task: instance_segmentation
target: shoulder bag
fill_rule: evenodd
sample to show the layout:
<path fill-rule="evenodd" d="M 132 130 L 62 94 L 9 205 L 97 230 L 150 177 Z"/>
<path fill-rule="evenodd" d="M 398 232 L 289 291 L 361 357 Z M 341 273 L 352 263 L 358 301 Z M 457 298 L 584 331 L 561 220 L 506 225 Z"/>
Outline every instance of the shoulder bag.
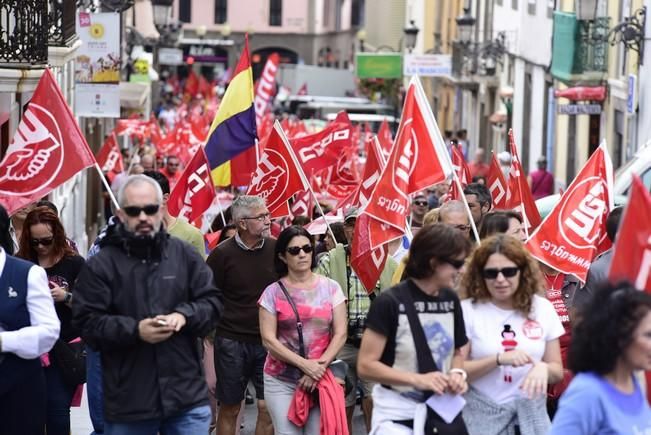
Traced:
<path fill-rule="evenodd" d="M 299 344 L 299 355 L 304 358 L 308 358 L 306 356 L 303 334 L 303 326 L 298 311 L 294 302 L 286 288 L 282 282 L 279 279 L 277 282 L 293 311 L 296 318 L 296 326 L 298 334 Z M 330 368 L 335 378 L 344 379 L 345 381 L 345 385 L 344 389 L 346 395 L 352 390 L 353 386 L 347 374 L 348 370 L 348 366 L 345 361 L 337 359 L 331 362 L 328 368 Z"/>

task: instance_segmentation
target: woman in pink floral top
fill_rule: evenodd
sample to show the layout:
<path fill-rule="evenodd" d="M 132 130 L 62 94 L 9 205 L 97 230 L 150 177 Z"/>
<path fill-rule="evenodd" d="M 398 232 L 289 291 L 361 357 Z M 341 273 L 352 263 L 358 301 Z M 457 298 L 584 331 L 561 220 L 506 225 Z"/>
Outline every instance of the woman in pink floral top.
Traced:
<path fill-rule="evenodd" d="M 262 341 L 268 352 L 264 370 L 265 400 L 277 434 L 318 434 L 320 414 L 318 407 L 312 408 L 306 425 L 302 429 L 289 421 L 287 415 L 296 387 L 312 391 L 346 341 L 346 316 L 345 297 L 340 287 L 335 281 L 312 272 L 315 262 L 313 237 L 304 229 L 295 225 L 287 228 L 280 234 L 275 247 L 275 267 L 299 314 L 302 325 L 305 358 L 300 355 L 299 336 L 294 311 L 278 282 L 268 285 L 258 302 Z"/>

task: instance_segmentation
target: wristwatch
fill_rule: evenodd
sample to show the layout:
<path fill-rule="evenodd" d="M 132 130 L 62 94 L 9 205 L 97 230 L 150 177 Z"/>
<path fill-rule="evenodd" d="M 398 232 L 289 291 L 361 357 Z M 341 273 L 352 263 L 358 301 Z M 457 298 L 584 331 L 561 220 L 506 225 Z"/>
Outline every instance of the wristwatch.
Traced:
<path fill-rule="evenodd" d="M 63 302 L 65 303 L 69 303 L 72 299 L 72 293 L 70 292 L 66 292 L 64 298 Z"/>

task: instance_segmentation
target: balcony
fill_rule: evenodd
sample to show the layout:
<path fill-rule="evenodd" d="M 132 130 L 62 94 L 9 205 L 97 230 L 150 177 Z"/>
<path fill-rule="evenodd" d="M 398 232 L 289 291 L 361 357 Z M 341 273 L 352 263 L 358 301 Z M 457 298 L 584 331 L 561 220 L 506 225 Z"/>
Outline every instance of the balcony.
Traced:
<path fill-rule="evenodd" d="M 76 0 L 48 0 L 48 18 L 49 32 L 48 37 L 49 45 L 54 46 L 69 46 L 76 38 Z"/>
<path fill-rule="evenodd" d="M 27 68 L 33 66 L 42 66 L 46 64 L 48 59 L 48 5 L 47 0 L 2 0 L 0 4 L 0 67 L 11 68 Z"/>
<path fill-rule="evenodd" d="M 554 11 L 554 22 L 552 56 L 551 74 L 557 79 L 569 84 L 578 82 L 585 83 L 597 83 L 606 79 L 608 66 L 607 61 L 608 43 L 607 38 L 609 21 L 609 17 L 598 17 L 593 20 L 577 20 L 575 13 Z"/>

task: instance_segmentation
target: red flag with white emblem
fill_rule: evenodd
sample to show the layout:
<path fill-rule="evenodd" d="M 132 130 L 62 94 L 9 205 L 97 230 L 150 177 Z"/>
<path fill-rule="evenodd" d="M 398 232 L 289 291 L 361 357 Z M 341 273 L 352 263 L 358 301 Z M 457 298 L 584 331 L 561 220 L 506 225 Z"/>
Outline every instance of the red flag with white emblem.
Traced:
<path fill-rule="evenodd" d="M 526 243 L 528 250 L 534 257 L 555 269 L 567 274 L 572 274 L 584 282 L 590 265 L 598 250 L 599 246 L 606 237 L 605 223 L 609 212 L 613 207 L 612 183 L 613 177 L 611 159 L 603 142 L 593 154 L 562 196 L 560 200 Z"/>
<path fill-rule="evenodd" d="M 532 195 L 531 190 L 526 178 L 519 159 L 512 129 L 509 132 L 510 150 L 512 157 L 511 168 L 509 173 L 509 177 L 507 199 L 507 207 L 522 214 L 527 235 L 541 224 L 541 218 Z"/>
<path fill-rule="evenodd" d="M 368 293 L 372 293 L 374 289 L 388 258 L 388 250 L 386 244 L 373 249 L 371 246 L 371 239 L 369 231 L 371 217 L 363 212 L 357 219 L 355 226 L 355 230 L 351 250 L 351 266 L 367 291 Z"/>
<path fill-rule="evenodd" d="M 177 217 L 183 217 L 192 222 L 203 214 L 211 205 L 216 195 L 214 186 L 210 174 L 209 165 L 203 147 L 199 147 L 190 161 L 184 170 L 179 180 L 171 191 L 167 205 L 170 215 Z"/>
<path fill-rule="evenodd" d="M 9 214 L 30 203 L 40 199 L 82 170 L 97 163 L 87 143 L 50 70 L 46 69 L 42 75 L 14 136 L 6 151 L 5 157 L 0 163 L 0 197 Z"/>
<path fill-rule="evenodd" d="M 124 167 L 122 155 L 118 146 L 116 136 L 114 132 L 112 132 L 107 136 L 103 145 L 97 155 L 97 162 L 101 169 L 105 173 L 119 173 L 124 171 Z"/>
<path fill-rule="evenodd" d="M 279 123 L 276 121 L 270 134 L 263 143 L 264 151 L 261 156 L 247 191 L 247 195 L 257 195 L 265 199 L 267 206 L 273 217 L 278 217 L 286 215 L 286 203 L 295 194 L 309 188 L 299 163 Z M 282 209 L 284 214 L 276 215 L 273 213 Z"/>
<path fill-rule="evenodd" d="M 451 147 L 452 153 L 452 157 L 451 157 L 453 168 L 461 184 L 464 188 L 471 182 L 472 178 L 471 174 L 460 147 L 454 145 Z M 452 183 L 450 193 L 450 199 L 459 200 L 461 197 L 462 192 L 458 192 L 457 183 Z"/>
<path fill-rule="evenodd" d="M 279 65 L 280 59 L 279 54 L 275 52 L 268 56 L 268 57 L 261 75 L 255 88 L 254 106 L 256 115 L 256 125 L 261 125 L 263 118 L 269 109 L 274 95 L 275 95 L 276 81 L 276 75 Z"/>
<path fill-rule="evenodd" d="M 364 212 L 371 216 L 371 246 L 375 248 L 391 240 L 401 237 L 406 231 L 406 218 L 409 213 L 410 195 L 432 185 L 442 182 L 452 175 L 453 169 L 446 147 L 417 76 L 413 76 L 406 95 L 399 131 L 389 160 L 373 192 Z"/>
<path fill-rule="evenodd" d="M 367 158 L 363 175 L 356 193 L 351 199 L 350 204 L 356 206 L 365 207 L 386 165 L 380 145 L 376 136 L 367 141 Z"/>
<path fill-rule="evenodd" d="M 384 159 L 387 160 L 390 155 L 393 144 L 393 140 L 390 128 L 388 122 L 385 118 L 381 124 L 377 135 L 383 154 Z"/>
<path fill-rule="evenodd" d="M 294 199 L 290 208 L 292 216 L 306 216 L 312 219 L 314 206 L 313 196 L 309 190 L 304 190 L 294 195 Z"/>
<path fill-rule="evenodd" d="M 613 283 L 624 280 L 633 284 L 637 289 L 651 292 L 651 196 L 638 176 L 634 175 L 629 199 L 620 224 L 614 249 L 609 275 L 609 281 Z"/>
<path fill-rule="evenodd" d="M 498 209 L 507 209 L 507 195 L 508 185 L 495 154 L 492 154 L 491 162 L 487 176 L 487 182 L 493 202 L 493 208 Z"/>
<path fill-rule="evenodd" d="M 345 112 L 340 112 L 335 120 L 320 132 L 298 138 L 291 139 L 291 146 L 297 157 L 305 173 L 310 175 L 327 168 L 336 164 L 340 156 L 344 150 L 351 147 L 352 143 L 352 126 Z"/>

